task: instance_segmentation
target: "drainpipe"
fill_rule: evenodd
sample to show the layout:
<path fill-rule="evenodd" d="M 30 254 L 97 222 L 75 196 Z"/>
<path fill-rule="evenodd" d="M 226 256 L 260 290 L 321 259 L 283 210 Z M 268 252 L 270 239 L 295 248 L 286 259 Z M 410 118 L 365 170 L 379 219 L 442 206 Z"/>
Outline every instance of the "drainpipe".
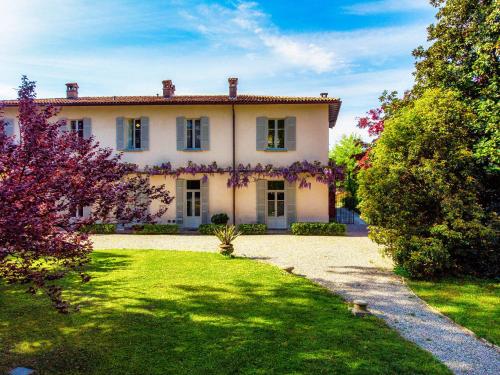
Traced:
<path fill-rule="evenodd" d="M 236 132 L 235 123 L 235 107 L 233 102 L 232 107 L 232 163 L 233 173 L 234 173 L 236 165 L 235 140 L 235 130 Z M 232 213 L 233 225 L 236 225 L 235 217 L 236 215 L 236 188 L 233 184 L 232 189 Z"/>

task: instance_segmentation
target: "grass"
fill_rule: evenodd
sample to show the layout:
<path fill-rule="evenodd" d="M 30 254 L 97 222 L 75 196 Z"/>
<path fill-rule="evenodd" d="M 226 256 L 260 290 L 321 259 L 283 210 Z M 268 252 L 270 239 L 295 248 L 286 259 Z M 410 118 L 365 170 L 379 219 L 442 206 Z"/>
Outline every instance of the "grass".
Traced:
<path fill-rule="evenodd" d="M 217 254 L 147 250 L 141 251 L 110 250 L 94 252 L 91 268 L 92 281 L 82 286 L 76 279 L 66 281 L 67 295 L 82 308 L 78 313 L 63 316 L 51 309 L 46 297 L 26 295 L 22 288 L 13 289 L 0 284 L 0 373 L 6 373 L 10 368 L 21 365 L 37 369 L 41 374 L 346 374 L 449 374 L 448 370 L 428 353 L 402 338 L 376 317 L 356 318 L 350 314 L 345 303 L 338 297 L 302 278 L 287 274 L 275 267 L 246 259 L 228 259 Z"/>
<path fill-rule="evenodd" d="M 418 281 L 408 281 L 409 286 L 414 290 L 416 294 L 438 310 L 452 319 L 459 324 L 469 329 L 479 336 L 497 345 L 500 345 L 500 282 L 491 280 L 482 280 L 470 278 L 449 278 L 438 282 Z"/>

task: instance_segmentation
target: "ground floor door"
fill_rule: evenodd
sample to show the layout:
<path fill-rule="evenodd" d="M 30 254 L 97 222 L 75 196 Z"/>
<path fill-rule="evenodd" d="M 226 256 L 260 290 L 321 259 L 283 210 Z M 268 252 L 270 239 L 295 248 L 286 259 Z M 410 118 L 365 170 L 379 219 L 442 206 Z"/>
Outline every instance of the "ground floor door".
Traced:
<path fill-rule="evenodd" d="M 267 215 L 266 219 L 268 228 L 273 229 L 287 229 L 286 210 L 285 211 L 286 204 L 286 197 L 285 190 L 284 181 L 267 181 L 267 194 L 266 211 Z"/>
<path fill-rule="evenodd" d="M 200 180 L 187 180 L 186 183 L 184 219 L 184 227 L 189 228 L 197 228 L 202 223 L 201 216 L 201 191 Z"/>

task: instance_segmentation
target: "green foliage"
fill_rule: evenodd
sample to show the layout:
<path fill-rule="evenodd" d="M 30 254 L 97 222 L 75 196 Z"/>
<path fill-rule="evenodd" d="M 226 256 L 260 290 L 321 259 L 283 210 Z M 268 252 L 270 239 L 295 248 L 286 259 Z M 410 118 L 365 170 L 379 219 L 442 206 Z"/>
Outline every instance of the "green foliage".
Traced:
<path fill-rule="evenodd" d="M 297 235 L 310 235 L 331 236 L 344 235 L 346 231 L 346 225 L 333 222 L 329 223 L 309 222 L 296 222 L 291 225 L 291 230 L 292 234 Z"/>
<path fill-rule="evenodd" d="M 241 232 L 233 225 L 225 225 L 222 227 L 217 227 L 214 231 L 214 235 L 218 238 L 221 243 L 219 246 L 220 252 L 222 255 L 231 256 L 234 251 L 234 248 L 232 243 L 235 239 L 241 235 Z"/>
<path fill-rule="evenodd" d="M 471 330 L 477 335 L 486 339 L 496 345 L 500 345 L 500 285 L 499 280 L 489 280 L 470 278 L 446 278 L 439 281 L 421 281 L 409 280 L 408 284 L 417 295 L 438 310 L 452 319 L 459 324 Z"/>
<path fill-rule="evenodd" d="M 473 140 L 469 124 L 474 115 L 461 98 L 460 93 L 450 90 L 432 89 L 424 92 L 421 97 L 408 103 L 393 114 L 385 123 L 385 129 L 371 152 L 372 167 L 361 171 L 359 175 L 360 187 L 359 191 L 362 216 L 371 224 L 371 237 L 380 244 L 386 245 L 386 250 L 393 258 L 398 266 L 402 266 L 414 277 L 429 277 L 451 272 L 458 272 L 482 275 L 498 275 L 500 260 L 497 250 L 498 240 L 492 225 L 487 225 L 494 220 L 480 205 L 481 186 L 475 176 L 477 168 L 473 151 Z"/>
<path fill-rule="evenodd" d="M 7 374 L 14 366 L 21 365 L 36 369 L 37 373 L 59 375 L 105 374 L 110 375 L 137 374 L 159 375 L 170 374 L 418 374 L 450 374 L 449 370 L 429 353 L 406 340 L 376 317 L 370 316 L 360 319 L 352 316 L 341 298 L 306 279 L 282 272 L 279 268 L 260 262 L 239 258 L 229 261 L 217 254 L 179 251 L 123 250 L 94 251 L 88 272 L 93 279 L 82 286 L 78 275 L 64 280 L 64 286 L 75 305 L 80 305 L 80 312 L 68 315 L 49 310 L 49 302 L 39 294 L 28 299 L 22 286 L 6 286 L 0 282 L 1 307 L 0 312 L 0 374 Z"/>
<path fill-rule="evenodd" d="M 220 214 L 214 214 L 211 218 L 211 223 L 216 224 L 221 224 L 225 225 L 227 224 L 229 220 L 229 216 L 227 214 L 223 213 L 218 213 Z"/>
<path fill-rule="evenodd" d="M 240 232 L 245 235 L 253 235 L 266 234 L 267 232 L 267 225 L 265 224 L 239 224 L 237 227 Z"/>
<path fill-rule="evenodd" d="M 344 180 L 338 182 L 339 187 L 343 188 L 347 194 L 343 199 L 343 206 L 349 209 L 357 211 L 358 200 L 357 193 L 358 188 L 357 175 L 357 170 L 358 168 L 355 156 L 363 153 L 364 149 L 362 140 L 358 135 L 352 134 L 348 136 L 343 135 L 341 139 L 330 151 L 329 156 L 330 160 L 334 161 L 336 165 L 343 168 L 344 172 Z"/>
<path fill-rule="evenodd" d="M 82 232 L 96 234 L 112 234 L 116 233 L 116 224 L 102 223 L 93 223 L 95 224 L 85 225 L 80 228 L 81 233 Z"/>
<path fill-rule="evenodd" d="M 199 233 L 205 235 L 213 235 L 216 229 L 219 229 L 225 227 L 225 225 L 223 224 L 201 224 L 200 226 L 199 224 L 198 231 Z"/>
<path fill-rule="evenodd" d="M 416 85 L 412 93 L 419 95 L 429 88 L 457 89 L 461 94 L 461 98 L 472 110 L 475 116 L 471 119 L 469 124 L 474 130 L 471 135 L 474 139 L 473 150 L 475 157 L 488 172 L 500 172 L 500 100 L 499 61 L 500 9 L 498 0 L 486 0 L 482 1 L 472 0 L 433 0 L 433 4 L 440 7 L 437 16 L 437 23 L 428 27 L 428 37 L 430 44 L 428 48 L 418 47 L 413 54 L 417 58 L 416 71 Z"/>
<path fill-rule="evenodd" d="M 134 234 L 175 234 L 179 233 L 179 226 L 176 224 L 143 224 L 139 225 L 134 225 L 133 230 Z"/>

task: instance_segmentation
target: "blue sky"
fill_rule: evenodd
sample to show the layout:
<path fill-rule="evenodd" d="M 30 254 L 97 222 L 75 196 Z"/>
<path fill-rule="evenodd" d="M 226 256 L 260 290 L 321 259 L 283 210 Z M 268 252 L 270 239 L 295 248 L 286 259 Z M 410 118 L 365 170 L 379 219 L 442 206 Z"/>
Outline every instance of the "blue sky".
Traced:
<path fill-rule="evenodd" d="M 378 104 L 377 98 L 384 89 L 404 91 L 412 85 L 413 59 L 410 52 L 417 46 L 426 43 L 426 27 L 433 22 L 435 10 L 424 0 L 318 0 L 298 1 L 294 0 L 230 1 L 152 0 L 148 1 L 102 0 L 18 0 L 2 2 L 2 16 L 0 46 L 0 98 L 13 98 L 22 73 L 38 83 L 38 97 L 60 97 L 65 95 L 65 82 L 78 81 L 81 96 L 106 95 L 151 95 L 161 92 L 161 79 L 173 79 L 179 94 L 227 93 L 227 76 L 239 76 L 239 93 L 316 96 L 322 91 L 342 99 L 343 104 L 336 128 L 330 132 L 330 144 L 334 143 L 341 135 L 356 132 L 355 118 Z"/>

